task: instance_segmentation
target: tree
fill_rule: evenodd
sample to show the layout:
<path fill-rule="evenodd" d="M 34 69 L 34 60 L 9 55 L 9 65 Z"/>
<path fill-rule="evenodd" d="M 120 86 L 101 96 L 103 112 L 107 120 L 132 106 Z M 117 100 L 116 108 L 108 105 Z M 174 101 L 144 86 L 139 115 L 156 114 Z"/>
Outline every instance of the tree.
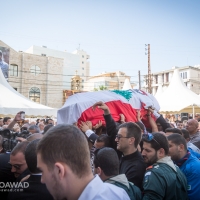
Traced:
<path fill-rule="evenodd" d="M 107 90 L 107 87 L 103 85 L 100 85 L 99 88 L 94 88 L 94 91 L 98 91 Z"/>

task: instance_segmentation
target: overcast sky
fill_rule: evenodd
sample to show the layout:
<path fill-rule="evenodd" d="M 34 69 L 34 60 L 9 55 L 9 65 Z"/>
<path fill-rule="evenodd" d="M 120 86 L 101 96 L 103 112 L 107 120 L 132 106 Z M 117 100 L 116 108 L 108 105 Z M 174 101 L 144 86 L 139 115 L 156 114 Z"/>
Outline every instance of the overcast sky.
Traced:
<path fill-rule="evenodd" d="M 181 67 L 189 65 L 194 66 L 200 64 L 200 0 L 58 0 L 54 1 L 46 0 L 6 0 L 1 2 L 1 24 L 0 39 L 17 51 L 21 50 L 24 51 L 33 45 L 44 46 L 58 50 L 71 52 L 80 47 L 90 55 L 90 75 L 95 75 L 105 71 L 108 72 L 120 70 L 131 76 L 133 81 L 138 81 L 138 70 L 140 70 L 142 75 L 147 74 L 148 61 L 148 57 L 145 53 L 145 44 L 150 44 L 151 48 L 151 68 L 152 72 L 156 72 L 169 69 L 175 66 Z"/>

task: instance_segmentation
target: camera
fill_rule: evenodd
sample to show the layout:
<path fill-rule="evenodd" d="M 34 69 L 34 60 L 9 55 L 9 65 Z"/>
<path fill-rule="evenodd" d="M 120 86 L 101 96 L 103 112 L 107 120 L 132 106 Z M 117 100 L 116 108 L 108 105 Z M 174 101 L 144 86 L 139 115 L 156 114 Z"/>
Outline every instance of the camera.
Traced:
<path fill-rule="evenodd" d="M 13 148 L 17 145 L 18 141 L 16 138 L 17 137 L 27 138 L 29 136 L 29 132 L 26 130 L 22 130 L 22 132 L 18 133 L 19 132 L 14 132 L 8 129 L 2 129 L 4 130 L 0 130 L 0 135 L 4 138 L 3 145 L 2 144 L 4 151 L 10 151 L 8 152 L 12 151 Z"/>

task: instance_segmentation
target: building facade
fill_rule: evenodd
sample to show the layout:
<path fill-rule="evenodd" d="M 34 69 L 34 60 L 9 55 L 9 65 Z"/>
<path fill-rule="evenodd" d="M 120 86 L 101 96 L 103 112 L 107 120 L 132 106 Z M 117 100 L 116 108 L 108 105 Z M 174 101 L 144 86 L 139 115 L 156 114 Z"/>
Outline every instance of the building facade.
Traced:
<path fill-rule="evenodd" d="M 85 51 L 81 50 L 77 50 L 71 53 L 64 51 L 60 51 L 52 49 L 50 49 L 45 46 L 39 47 L 41 46 L 32 46 L 25 52 L 35 55 L 39 55 L 39 56 L 61 58 L 63 59 L 63 87 L 66 89 L 70 89 L 71 87 L 71 78 L 75 75 L 79 75 L 82 80 L 83 83 L 85 82 L 90 75 L 90 64 L 88 61 L 88 60 L 90 57 Z M 84 87 L 84 83 L 83 85 L 82 83 L 82 87 Z"/>
<path fill-rule="evenodd" d="M 112 72 L 104 73 L 94 76 L 90 77 L 85 83 L 85 85 L 84 87 L 86 91 L 94 91 L 96 89 L 98 90 L 101 86 L 105 87 L 108 90 L 116 90 L 114 89 L 121 90 L 123 88 L 124 82 L 127 77 L 130 81 L 130 76 L 127 76 L 124 72 L 118 71 L 115 72 Z"/>
<path fill-rule="evenodd" d="M 74 89 L 74 76 L 78 73 L 83 77 L 78 80 L 82 82 L 78 86 L 78 90 L 80 91 L 84 88 L 82 86 L 84 81 L 89 73 L 89 65 L 86 60 L 90 57 L 83 51 L 76 51 L 72 53 L 64 53 L 64 57 L 58 55 L 63 53 L 56 51 L 55 56 L 53 50 L 51 52 L 49 49 L 41 47 L 42 48 L 31 48 L 25 52 L 18 52 L 13 49 L 2 41 L 0 41 L 0 46 L 4 48 L 9 49 L 9 74 L 8 81 L 10 85 L 20 93 L 26 97 L 34 101 L 47 106 L 55 108 L 60 108 L 63 104 L 63 91 Z M 44 49 L 47 51 L 38 51 Z M 77 89 L 77 85 L 76 84 L 75 89 Z M 34 49 L 40 49 L 37 51 Z"/>
<path fill-rule="evenodd" d="M 158 89 L 158 86 L 162 85 L 162 91 L 165 91 L 168 86 L 173 75 L 173 72 L 175 68 L 178 68 L 179 70 L 180 75 L 184 82 L 187 87 L 188 88 L 197 94 L 200 94 L 200 66 L 198 67 L 186 66 L 184 67 L 172 67 L 172 69 L 159 72 L 155 73 L 152 74 L 152 94 L 155 95 Z M 147 84 L 147 80 L 145 80 L 144 88 L 143 89 L 147 91 L 148 86 Z"/>

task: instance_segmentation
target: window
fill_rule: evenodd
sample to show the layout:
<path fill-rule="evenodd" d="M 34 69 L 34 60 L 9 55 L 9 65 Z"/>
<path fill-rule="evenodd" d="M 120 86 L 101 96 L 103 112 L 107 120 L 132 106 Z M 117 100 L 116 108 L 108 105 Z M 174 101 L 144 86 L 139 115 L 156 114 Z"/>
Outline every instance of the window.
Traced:
<path fill-rule="evenodd" d="M 84 70 L 84 68 L 81 69 Z"/>
<path fill-rule="evenodd" d="M 83 60 L 82 63 L 83 64 L 84 64 Z"/>
<path fill-rule="evenodd" d="M 157 85 L 158 81 L 158 75 L 155 75 L 155 82 Z"/>
<path fill-rule="evenodd" d="M 185 79 L 187 79 L 187 72 L 185 72 Z"/>
<path fill-rule="evenodd" d="M 40 89 L 36 87 L 32 87 L 29 92 L 29 99 L 30 99 L 35 102 L 40 103 Z"/>
<path fill-rule="evenodd" d="M 84 73 L 82 73 L 82 76 L 84 76 Z"/>
<path fill-rule="evenodd" d="M 164 74 L 162 74 L 162 81 L 164 84 Z"/>
<path fill-rule="evenodd" d="M 9 68 L 9 75 L 12 76 L 18 76 L 18 66 L 14 64 L 11 64 Z"/>
<path fill-rule="evenodd" d="M 84 55 L 82 55 L 82 58 L 84 58 Z"/>
<path fill-rule="evenodd" d="M 82 81 L 83 82 L 84 82 L 83 78 Z"/>
<path fill-rule="evenodd" d="M 186 87 L 187 86 L 187 82 L 185 82 Z"/>
<path fill-rule="evenodd" d="M 169 73 L 166 73 L 166 82 L 169 82 Z"/>
<path fill-rule="evenodd" d="M 35 75 L 37 75 L 41 73 L 41 69 L 37 66 L 36 65 L 32 66 L 30 70 L 32 74 L 33 73 Z"/>

